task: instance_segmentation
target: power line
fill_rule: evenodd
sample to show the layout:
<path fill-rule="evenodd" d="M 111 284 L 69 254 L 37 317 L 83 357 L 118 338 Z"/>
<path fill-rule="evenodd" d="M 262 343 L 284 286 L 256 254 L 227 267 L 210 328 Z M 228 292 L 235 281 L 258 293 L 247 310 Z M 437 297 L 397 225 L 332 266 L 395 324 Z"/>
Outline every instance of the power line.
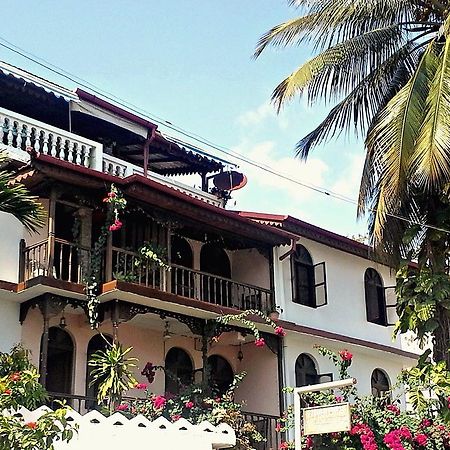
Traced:
<path fill-rule="evenodd" d="M 274 170 L 268 166 L 246 157 L 228 148 L 212 142 L 200 135 L 195 134 L 175 125 L 171 122 L 152 113 L 119 97 L 114 94 L 104 90 L 90 82 L 59 67 L 44 59 L 21 48 L 0 36 L 0 46 L 1 46 L 44 68 L 85 88 L 89 89 L 96 94 L 102 96 L 118 105 L 126 108 L 180 134 L 238 160 L 290 182 L 323 195 L 343 201 L 357 206 L 358 202 L 354 199 L 341 194 L 313 184 L 306 183 Z M 386 215 L 406 222 L 414 225 L 450 234 L 450 230 L 448 230 L 431 225 L 423 224 L 402 216 L 391 213 L 386 213 Z M 185 146 L 192 146 L 192 144 L 171 136 L 170 138 Z M 212 156 L 208 151 L 198 148 L 202 153 Z"/>

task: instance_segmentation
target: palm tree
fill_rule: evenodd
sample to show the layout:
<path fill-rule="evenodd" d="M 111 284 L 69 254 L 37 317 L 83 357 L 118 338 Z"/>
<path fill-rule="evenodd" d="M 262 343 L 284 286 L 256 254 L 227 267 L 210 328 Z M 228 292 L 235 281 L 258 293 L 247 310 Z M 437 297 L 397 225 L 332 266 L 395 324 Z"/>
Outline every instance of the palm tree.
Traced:
<path fill-rule="evenodd" d="M 255 53 L 256 58 L 269 46 L 282 47 L 305 44 L 312 45 L 316 55 L 293 72 L 275 88 L 272 99 L 278 110 L 295 96 L 305 95 L 312 106 L 319 101 L 335 104 L 324 121 L 296 144 L 297 156 L 306 159 L 313 147 L 345 131 L 353 130 L 365 136 L 365 160 L 359 194 L 358 216 L 369 214 L 369 227 L 372 243 L 398 260 L 412 247 L 420 249 L 420 260 L 436 274 L 445 273 L 450 234 L 441 230 L 450 228 L 449 198 L 450 172 L 450 0 L 289 0 L 290 4 L 300 9 L 300 16 L 272 28 L 260 38 Z M 450 331 L 450 318 L 446 307 L 438 308 L 436 313 L 439 325 L 434 331 L 434 354 L 436 359 L 450 361 L 448 350 Z M 435 228 L 411 226 L 418 223 L 424 223 Z M 405 241 L 405 232 L 412 233 L 412 237 Z"/>
<path fill-rule="evenodd" d="M 38 201 L 36 197 L 30 195 L 26 188 L 22 184 L 14 182 L 14 174 L 5 170 L 0 170 L 0 212 L 9 213 L 16 217 L 30 232 L 34 232 L 44 224 L 44 211 L 42 206 Z M 0 153 L 0 168 L 7 161 L 7 157 L 2 153 Z"/>

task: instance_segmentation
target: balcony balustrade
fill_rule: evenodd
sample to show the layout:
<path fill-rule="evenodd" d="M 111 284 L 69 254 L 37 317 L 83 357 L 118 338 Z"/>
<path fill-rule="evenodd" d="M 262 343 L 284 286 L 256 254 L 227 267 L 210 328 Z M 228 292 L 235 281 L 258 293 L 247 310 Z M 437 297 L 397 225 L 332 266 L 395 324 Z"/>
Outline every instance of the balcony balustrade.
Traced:
<path fill-rule="evenodd" d="M 271 311 L 274 306 L 274 296 L 271 290 L 205 272 L 173 264 L 168 268 L 162 268 L 154 264 L 143 262 L 139 257 L 137 253 L 116 247 L 111 247 L 111 257 L 106 256 L 103 264 L 105 280 L 114 279 L 149 287 L 181 296 L 213 304 L 242 310 L 253 309 L 264 311 Z M 22 240 L 20 264 L 20 281 L 26 281 L 39 276 L 45 276 L 76 283 L 83 283 L 84 277 L 88 268 L 90 257 L 90 249 L 58 238 L 50 238 L 26 247 Z"/>
<path fill-rule="evenodd" d="M 0 108 L 0 146 L 7 150 L 10 155 L 24 161 L 28 159 L 27 149 L 31 148 L 37 153 L 41 153 L 48 155 L 79 165 L 86 167 L 94 168 L 96 155 L 98 152 L 102 153 L 102 146 L 98 143 L 69 132 L 2 108 Z"/>
<path fill-rule="evenodd" d="M 105 153 L 102 144 L 67 131 L 47 124 L 0 107 L 0 150 L 6 150 L 9 157 L 24 162 L 29 161 L 28 149 L 69 162 L 122 178 L 134 174 L 144 175 L 143 168 Z M 212 205 L 222 207 L 224 203 L 214 195 L 187 185 L 172 178 L 167 177 L 154 172 L 148 172 L 148 178 Z"/>

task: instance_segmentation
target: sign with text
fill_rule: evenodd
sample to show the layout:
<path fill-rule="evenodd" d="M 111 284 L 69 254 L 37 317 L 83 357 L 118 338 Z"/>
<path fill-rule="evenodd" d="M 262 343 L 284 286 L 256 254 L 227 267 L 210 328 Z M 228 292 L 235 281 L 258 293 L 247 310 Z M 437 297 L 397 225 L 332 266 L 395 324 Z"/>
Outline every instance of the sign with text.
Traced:
<path fill-rule="evenodd" d="M 309 435 L 345 431 L 349 431 L 351 428 L 351 415 L 349 403 L 336 403 L 338 404 L 316 407 L 305 408 L 302 410 L 303 416 L 303 435 Z"/>

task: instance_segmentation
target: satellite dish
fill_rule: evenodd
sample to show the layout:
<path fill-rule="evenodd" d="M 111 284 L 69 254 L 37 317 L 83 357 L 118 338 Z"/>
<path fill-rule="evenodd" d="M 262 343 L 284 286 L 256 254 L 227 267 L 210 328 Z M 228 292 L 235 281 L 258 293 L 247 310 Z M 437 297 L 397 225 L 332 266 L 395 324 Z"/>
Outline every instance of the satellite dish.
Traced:
<path fill-rule="evenodd" d="M 244 187 L 247 183 L 247 177 L 243 174 L 239 172 L 235 171 L 230 171 L 226 172 L 222 172 L 216 175 L 212 178 L 214 186 L 220 190 L 231 191 L 240 189 Z"/>

